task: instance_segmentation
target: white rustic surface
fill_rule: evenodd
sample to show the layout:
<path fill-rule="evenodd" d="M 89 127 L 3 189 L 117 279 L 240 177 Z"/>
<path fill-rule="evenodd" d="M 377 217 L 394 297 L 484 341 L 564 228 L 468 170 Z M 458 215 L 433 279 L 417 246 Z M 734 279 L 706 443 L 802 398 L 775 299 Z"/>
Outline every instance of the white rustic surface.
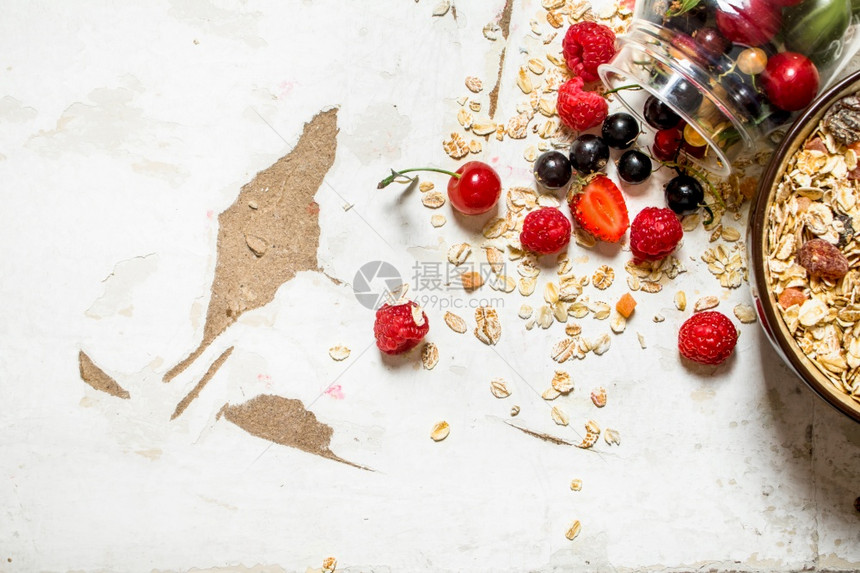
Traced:
<path fill-rule="evenodd" d="M 443 208 L 449 224 L 434 230 L 417 197 L 374 187 L 390 167 L 453 164 L 441 151 L 441 137 L 456 127 L 454 114 L 466 75 L 479 75 L 491 88 L 498 59 L 480 29 L 502 9 L 503 0 L 457 0 L 457 17 L 432 18 L 434 1 L 176 1 L 129 4 L 12 2 L 0 20 L 0 179 L 3 183 L 0 348 L 0 571 L 186 571 L 192 569 L 304 572 L 332 554 L 343 571 L 775 571 L 860 569 L 860 516 L 851 505 L 860 492 L 860 427 L 818 400 L 779 362 L 757 325 L 744 325 L 735 358 L 719 368 L 688 368 L 678 359 L 674 334 L 686 316 L 671 304 L 675 290 L 720 296 L 723 312 L 750 298 L 746 287 L 725 294 L 698 258 L 707 240 L 701 231 L 688 235 L 681 253 L 688 270 L 658 295 L 639 294 L 636 315 L 605 355 L 566 365 L 578 388 L 557 402 L 572 415 L 572 427 L 557 429 L 539 395 L 555 370 L 548 351 L 562 330 L 526 332 L 516 314 L 522 299 L 514 293 L 500 302 L 504 333 L 495 350 L 444 328 L 440 307 L 427 309 L 442 360 L 432 373 L 417 368 L 415 357 L 384 361 L 372 345 L 371 313 L 356 303 L 348 283 L 362 262 L 385 259 L 410 278 L 416 261 L 443 261 L 448 245 L 464 239 L 480 244 L 470 225 Z M 232 203 L 240 186 L 292 148 L 305 121 L 331 105 L 340 107 L 337 160 L 316 198 L 321 207 L 320 265 L 346 283 L 337 287 L 321 273 L 304 273 L 282 287 L 272 304 L 244 316 L 177 380 L 166 386 L 160 376 L 197 346 L 215 262 L 216 215 Z M 377 470 L 370 473 L 265 442 L 214 416 L 224 402 L 237 403 L 263 392 L 298 398 L 335 430 L 332 448 L 338 455 Z M 586 451 L 541 442 L 503 424 L 513 403 L 523 408 L 517 422 L 575 440 L 588 416 L 620 431 L 622 445 Z M 511 116 L 517 96 L 513 81 L 530 18 L 542 11 L 537 0 L 517 0 L 498 115 Z M 78 376 L 78 349 L 83 349 L 133 395 L 127 402 L 90 389 Z M 484 159 L 497 161 L 506 185 L 531 183 L 520 145 L 485 143 Z M 236 352 L 183 416 L 169 423 L 170 413 L 219 353 L 232 344 Z M 609 261 L 619 273 L 607 301 L 624 293 L 624 252 L 572 250 L 579 275 Z M 629 195 L 631 211 L 663 202 L 658 179 Z M 515 393 L 503 401 L 489 394 L 489 379 L 505 376 Z M 428 439 L 431 426 L 441 418 L 451 423 L 451 437 L 437 444 Z M 608 406 L 595 411 L 587 395 L 598 383 L 608 388 Z M 341 342 L 354 350 L 346 362 L 332 362 L 326 349 Z M 572 543 L 563 536 L 572 519 L 582 520 L 582 534 Z M 608 332 L 608 324 L 587 319 L 586 333 Z M 441 292 L 442 301 L 468 300 L 454 292 Z M 568 489 L 575 476 L 585 483 L 580 493 Z M 323 393 L 336 380 L 343 397 Z M 636 332 L 643 332 L 649 348 L 639 349 Z M 529 304 L 540 305 L 541 286 Z"/>

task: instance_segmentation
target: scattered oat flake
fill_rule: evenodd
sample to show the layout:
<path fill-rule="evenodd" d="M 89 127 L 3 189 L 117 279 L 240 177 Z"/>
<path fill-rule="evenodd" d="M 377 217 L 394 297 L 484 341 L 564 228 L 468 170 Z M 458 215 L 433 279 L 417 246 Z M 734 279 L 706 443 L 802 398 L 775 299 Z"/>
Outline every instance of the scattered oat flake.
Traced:
<path fill-rule="evenodd" d="M 425 370 L 431 370 L 438 364 L 439 358 L 439 352 L 437 346 L 431 342 L 423 344 L 421 355 L 422 364 Z"/>
<path fill-rule="evenodd" d="M 478 141 L 474 139 L 470 140 L 468 145 L 470 153 L 475 154 L 481 153 L 482 149 L 482 144 Z"/>
<path fill-rule="evenodd" d="M 335 557 L 330 556 L 324 559 L 322 563 L 322 567 L 323 573 L 334 573 L 336 569 L 337 565 L 337 561 Z"/>
<path fill-rule="evenodd" d="M 570 485 L 570 489 L 573 491 L 581 491 L 583 483 L 581 479 L 576 478 L 571 481 Z"/>
<path fill-rule="evenodd" d="M 605 406 L 607 401 L 607 393 L 604 387 L 596 387 L 591 393 L 591 399 L 596 407 L 601 408 Z"/>
<path fill-rule="evenodd" d="M 422 196 L 422 204 L 426 207 L 434 209 L 442 207 L 445 203 L 445 198 L 440 192 L 432 191 L 427 193 Z"/>
<path fill-rule="evenodd" d="M 434 7 L 433 11 L 432 16 L 436 17 L 440 17 L 446 15 L 450 8 L 450 0 L 442 0 Z"/>
<path fill-rule="evenodd" d="M 753 307 L 749 305 L 745 304 L 739 304 L 734 307 L 733 312 L 740 322 L 745 324 L 752 323 L 756 321 L 756 313 Z"/>
<path fill-rule="evenodd" d="M 553 388 L 561 394 L 568 394 L 574 390 L 574 385 L 569 373 L 562 371 L 555 371 L 551 384 Z"/>
<path fill-rule="evenodd" d="M 518 405 L 514 405 L 511 409 L 510 414 L 513 417 L 517 416 L 520 412 L 520 408 Z"/>
<path fill-rule="evenodd" d="M 594 287 L 600 290 L 604 290 L 610 287 L 613 281 L 614 281 L 615 273 L 613 269 L 607 265 L 602 265 L 596 269 L 592 277 L 592 283 Z"/>
<path fill-rule="evenodd" d="M 684 291 L 678 291 L 674 296 L 674 303 L 676 307 L 679 311 L 684 311 L 686 308 L 686 296 Z"/>
<path fill-rule="evenodd" d="M 518 316 L 522 319 L 527 319 L 531 317 L 533 313 L 533 309 L 530 305 L 526 304 L 522 304 L 518 312 Z"/>
<path fill-rule="evenodd" d="M 492 380 L 490 384 L 491 393 L 497 398 L 502 399 L 510 396 L 511 392 L 506 381 L 501 378 L 497 378 Z"/>
<path fill-rule="evenodd" d="M 495 345 L 501 337 L 501 327 L 496 310 L 486 306 L 480 306 L 475 311 L 476 327 L 474 331 L 475 336 L 481 341 L 488 345 Z"/>
<path fill-rule="evenodd" d="M 431 431 L 431 439 L 437 442 L 441 441 L 447 438 L 450 432 L 450 428 L 448 422 L 444 421 L 440 421 L 434 425 Z"/>
<path fill-rule="evenodd" d="M 507 221 L 503 218 L 494 218 L 486 223 L 483 228 L 482 233 L 485 238 L 492 239 L 500 237 L 507 229 Z"/>
<path fill-rule="evenodd" d="M 572 541 L 580 534 L 581 528 L 581 524 L 579 520 L 575 520 L 565 534 L 565 536 L 568 540 Z"/>
<path fill-rule="evenodd" d="M 646 342 L 644 337 L 641 333 L 637 332 L 637 338 L 641 348 L 644 349 L 648 348 L 647 347 Z"/>
<path fill-rule="evenodd" d="M 444 316 L 444 322 L 448 325 L 450 329 L 457 333 L 461 334 L 466 332 L 467 328 L 465 320 L 459 316 L 449 311 L 447 311 Z"/>
<path fill-rule="evenodd" d="M 336 361 L 340 361 L 344 360 L 349 357 L 351 351 L 348 347 L 341 345 L 337 345 L 329 348 L 329 354 L 332 359 Z"/>
<path fill-rule="evenodd" d="M 438 228 L 444 226 L 447 221 L 446 216 L 439 214 L 432 215 L 430 220 L 431 224 L 434 228 Z"/>
<path fill-rule="evenodd" d="M 448 249 L 447 256 L 449 263 L 455 266 L 459 266 L 463 264 L 471 254 L 471 245 L 468 243 L 462 242 L 464 243 L 457 243 L 453 245 Z"/>
<path fill-rule="evenodd" d="M 483 90 L 483 86 L 482 82 L 479 78 L 472 76 L 468 76 L 465 80 L 465 85 L 467 89 L 474 93 L 478 93 Z"/>
<path fill-rule="evenodd" d="M 470 151 L 468 145 L 463 137 L 456 132 L 452 132 L 449 140 L 443 140 L 443 148 L 450 157 L 454 159 L 460 159 L 468 155 Z M 473 133 L 475 133 L 474 124 L 473 126 Z"/>
<path fill-rule="evenodd" d="M 609 445 L 620 445 L 620 435 L 618 431 L 610 428 L 607 428 L 604 433 L 604 438 L 605 442 Z"/>
<path fill-rule="evenodd" d="M 719 299 L 714 296 L 705 296 L 698 299 L 695 303 L 694 308 L 694 312 L 699 312 L 717 307 L 719 304 Z"/>
<path fill-rule="evenodd" d="M 555 388 L 549 386 L 541 395 L 542 399 L 549 401 L 555 400 L 557 398 L 561 395 Z"/>
<path fill-rule="evenodd" d="M 433 190 L 435 186 L 432 182 L 428 181 L 424 181 L 419 184 L 419 191 L 423 193 Z"/>
<path fill-rule="evenodd" d="M 562 410 L 556 406 L 553 406 L 551 413 L 551 417 L 556 424 L 563 426 L 567 426 L 569 423 L 569 416 Z"/>

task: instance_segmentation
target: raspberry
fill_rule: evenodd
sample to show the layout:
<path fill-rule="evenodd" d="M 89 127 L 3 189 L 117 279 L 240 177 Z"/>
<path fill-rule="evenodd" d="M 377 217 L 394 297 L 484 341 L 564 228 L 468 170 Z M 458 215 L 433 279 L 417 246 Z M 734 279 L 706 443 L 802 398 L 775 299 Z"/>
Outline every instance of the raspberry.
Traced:
<path fill-rule="evenodd" d="M 731 320 L 722 313 L 715 311 L 707 311 L 695 314 L 682 324 L 678 334 L 678 345 L 680 353 L 685 357 L 698 363 L 714 365 L 722 363 L 731 355 L 738 338 L 738 332 Z"/>
<path fill-rule="evenodd" d="M 523 247 L 538 254 L 550 254 L 558 252 L 568 244 L 571 236 L 572 225 L 570 221 L 558 208 L 547 207 L 529 213 L 525 218 L 520 236 L 520 241 Z"/>
<path fill-rule="evenodd" d="M 608 104 L 605 98 L 594 92 L 587 92 L 582 90 L 584 83 L 582 77 L 575 77 L 562 84 L 558 91 L 557 102 L 557 112 L 562 122 L 571 129 L 581 131 L 589 129 L 598 125 L 608 116 Z"/>
<path fill-rule="evenodd" d="M 609 61 L 616 54 L 614 32 L 604 25 L 588 21 L 583 21 L 570 26 L 566 33 L 562 44 L 564 57 L 568 68 L 577 76 L 581 77 L 587 82 L 592 82 L 598 79 L 597 70 L 598 66 Z"/>
<path fill-rule="evenodd" d="M 647 260 L 659 260 L 670 254 L 677 246 L 683 236 L 683 229 L 676 214 L 669 208 L 646 207 L 633 220 L 630 233 L 630 247 L 636 261 Z"/>
<path fill-rule="evenodd" d="M 401 354 L 415 347 L 429 331 L 429 324 L 426 316 L 416 303 L 410 301 L 405 303 L 396 305 L 385 304 L 377 311 L 374 326 L 374 333 L 378 348 L 386 354 Z M 416 315 L 420 311 L 420 318 L 417 323 L 413 311 Z"/>

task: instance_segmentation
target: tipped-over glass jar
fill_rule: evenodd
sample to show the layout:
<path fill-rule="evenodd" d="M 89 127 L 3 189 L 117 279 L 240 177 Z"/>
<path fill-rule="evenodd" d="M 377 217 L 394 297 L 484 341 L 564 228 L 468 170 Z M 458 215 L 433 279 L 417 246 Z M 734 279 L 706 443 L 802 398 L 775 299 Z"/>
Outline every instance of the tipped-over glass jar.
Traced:
<path fill-rule="evenodd" d="M 629 31 L 618 39 L 619 51 L 613 59 L 599 68 L 601 80 L 610 90 L 633 84 L 645 89 L 619 91 L 618 96 L 627 107 L 640 117 L 646 101 L 651 95 L 666 104 L 686 121 L 685 137 L 690 158 L 716 174 L 729 175 L 731 162 L 738 154 L 766 141 L 765 136 L 794 118 L 796 112 L 806 107 L 838 74 L 860 47 L 860 34 L 854 34 L 860 8 L 860 0 L 637 0 L 634 15 Z"/>

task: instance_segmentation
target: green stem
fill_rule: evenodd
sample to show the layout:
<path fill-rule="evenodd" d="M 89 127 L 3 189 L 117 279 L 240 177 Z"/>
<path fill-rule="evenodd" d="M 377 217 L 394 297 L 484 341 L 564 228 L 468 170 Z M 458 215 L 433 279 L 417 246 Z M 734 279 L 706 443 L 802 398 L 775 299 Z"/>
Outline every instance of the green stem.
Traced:
<path fill-rule="evenodd" d="M 422 168 L 412 168 L 400 171 L 396 171 L 392 170 L 392 174 L 386 178 L 380 181 L 377 188 L 381 189 L 391 184 L 398 177 L 402 176 L 406 173 L 418 171 L 426 171 L 446 174 L 457 179 L 461 178 L 461 174 L 437 168 L 424 167 Z"/>
<path fill-rule="evenodd" d="M 621 86 L 617 88 L 603 92 L 604 96 L 624 90 L 632 90 L 637 91 L 642 89 L 641 85 L 635 84 L 628 84 L 630 85 Z"/>

